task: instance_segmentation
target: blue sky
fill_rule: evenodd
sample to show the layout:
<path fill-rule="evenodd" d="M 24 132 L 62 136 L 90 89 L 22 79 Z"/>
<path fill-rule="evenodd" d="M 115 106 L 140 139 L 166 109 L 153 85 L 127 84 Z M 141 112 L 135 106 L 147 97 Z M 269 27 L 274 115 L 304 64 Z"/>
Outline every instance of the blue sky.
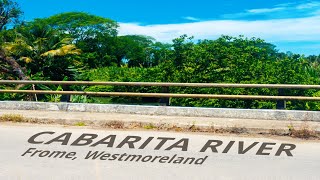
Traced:
<path fill-rule="evenodd" d="M 170 42 L 173 38 L 178 37 L 183 34 L 193 35 L 197 39 L 214 39 L 223 34 L 235 36 L 242 35 L 249 37 L 259 37 L 264 39 L 268 42 L 275 44 L 281 52 L 291 51 L 295 53 L 302 53 L 307 55 L 314 54 L 320 54 L 320 1 L 306 0 L 267 0 L 200 0 L 195 1 L 169 0 L 154 1 L 138 0 L 136 1 L 128 0 L 43 0 L 17 0 L 24 12 L 24 19 L 29 21 L 35 18 L 47 17 L 58 13 L 74 11 L 81 11 L 109 18 L 119 22 L 120 26 L 119 31 L 119 35 L 132 34 L 142 34 L 151 36 L 162 42 Z"/>

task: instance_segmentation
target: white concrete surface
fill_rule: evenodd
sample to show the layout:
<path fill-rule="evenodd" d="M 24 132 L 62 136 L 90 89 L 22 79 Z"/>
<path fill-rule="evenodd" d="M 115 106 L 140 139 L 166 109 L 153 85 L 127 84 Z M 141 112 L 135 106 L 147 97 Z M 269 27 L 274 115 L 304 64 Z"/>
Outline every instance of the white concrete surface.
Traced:
<path fill-rule="evenodd" d="M 261 119 L 249 119 L 227 118 L 203 117 L 168 116 L 162 115 L 146 115 L 134 114 L 112 113 L 77 112 L 59 111 L 14 110 L 6 110 L 0 109 L 0 116 L 5 115 L 20 115 L 26 118 L 33 119 L 33 122 L 48 124 L 53 124 L 74 125 L 80 122 L 90 126 L 100 127 L 104 127 L 105 124 L 116 121 L 123 124 L 124 126 L 129 127 L 136 123 L 142 123 L 143 125 L 147 125 L 151 124 L 155 126 L 167 126 L 165 127 L 175 126 L 185 128 L 191 127 L 193 125 L 198 128 L 211 129 L 235 129 L 233 128 L 243 129 L 244 133 L 270 133 L 270 131 L 277 131 L 280 133 L 289 133 L 289 126 L 297 129 L 306 128 L 312 131 L 320 132 L 320 122 L 312 121 L 267 120 Z"/>
<path fill-rule="evenodd" d="M 304 179 L 320 179 L 320 141 L 314 141 L 298 140 L 282 138 L 277 139 L 271 138 L 244 137 L 178 133 L 143 131 L 122 131 L 90 129 L 84 127 L 76 128 L 57 126 L 49 126 L 29 124 L 19 125 L 13 125 L 5 123 L 0 123 L 0 180 L 14 180 L 18 179 L 27 180 L 41 180 L 45 179 L 56 180 L 110 180 L 191 180 L 234 179 L 238 180 L 245 179 L 264 180 L 279 179 L 295 179 L 299 180 Z M 140 154 L 144 156 L 172 156 L 176 154 L 183 157 L 193 157 L 200 158 L 208 156 L 206 160 L 202 165 L 186 164 L 180 164 L 152 162 L 131 162 L 102 160 L 98 159 L 94 160 L 84 159 L 89 151 L 103 151 L 113 154 L 120 154 L 124 153 L 131 154 Z M 116 135 L 116 139 L 113 147 L 107 147 L 107 145 L 100 145 L 95 147 L 83 146 L 70 146 L 72 142 L 84 133 L 93 134 L 98 135 L 97 139 L 112 135 Z M 20 156 L 30 148 L 34 148 L 38 150 L 77 152 L 74 160 L 63 158 L 61 159 L 26 155 Z M 67 145 L 61 145 L 62 142 L 54 142 L 50 144 L 32 144 L 27 141 L 35 134 L 47 131 L 55 133 L 36 137 L 35 141 L 39 142 L 43 141 L 45 142 L 66 132 L 73 133 Z M 144 148 L 138 149 L 148 137 L 168 137 L 176 139 L 165 143 L 160 150 L 154 150 L 159 140 L 152 141 Z M 120 148 L 115 147 L 127 136 L 138 136 L 144 139 L 135 144 L 135 149 L 130 149 L 128 145 Z M 199 152 L 209 140 L 219 140 L 224 144 L 217 147 L 218 153 L 214 153 L 209 149 L 205 152 Z M 275 156 L 277 150 L 281 144 L 293 144 L 297 147 L 291 151 L 293 156 L 288 156 L 285 152 L 279 156 Z M 171 150 L 164 150 L 180 139 L 188 139 L 189 142 L 187 151 L 183 151 L 179 148 L 175 148 Z M 268 143 L 275 143 L 270 150 L 265 150 L 264 153 L 270 153 L 270 155 L 256 155 L 259 148 L 263 142 Z M 246 148 L 255 142 L 258 144 L 252 148 L 245 154 L 239 154 L 238 150 L 239 142 L 244 143 L 244 148 Z M 230 149 L 228 153 L 222 153 L 229 141 L 235 141 L 234 145 Z"/>
<path fill-rule="evenodd" d="M 242 119 L 251 119 L 287 121 L 316 121 L 320 122 L 320 111 L 300 111 L 278 110 L 271 110 L 249 109 L 233 109 L 211 108 L 180 107 L 149 106 L 127 105 L 99 104 L 87 104 L 65 103 L 54 103 L 32 102 L 26 102 L 20 101 L 16 102 L 10 101 L 0 101 L 0 109 L 15 110 L 34 110 L 57 111 L 80 112 L 89 112 L 112 113 L 129 114 L 152 115 L 176 116 L 197 117 L 231 118 Z"/>

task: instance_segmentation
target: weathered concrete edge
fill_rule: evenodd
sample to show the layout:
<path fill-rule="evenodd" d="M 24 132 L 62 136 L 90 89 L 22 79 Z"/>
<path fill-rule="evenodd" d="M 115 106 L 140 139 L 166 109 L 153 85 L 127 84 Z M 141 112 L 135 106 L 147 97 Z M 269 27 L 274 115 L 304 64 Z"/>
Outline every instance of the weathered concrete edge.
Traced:
<path fill-rule="evenodd" d="M 185 132 L 206 133 L 255 135 L 288 136 L 303 138 L 320 139 L 320 122 L 290 121 L 277 121 L 245 119 L 232 119 L 199 117 L 193 121 L 193 117 L 159 116 L 154 117 L 149 115 L 123 114 L 108 114 L 98 113 L 76 112 L 46 111 L 26 110 L 0 110 L 0 122 L 0 126 L 8 123 L 33 125 L 31 124 L 44 125 L 58 125 L 75 127 L 76 126 L 84 126 L 88 128 L 132 130 L 140 129 L 156 131 L 166 131 Z M 290 126 L 297 131 L 291 135 Z M 7 117 L 13 117 L 13 119 L 1 119 L 1 117 L 5 117 L 7 115 Z M 17 117 L 22 117 L 21 119 Z"/>
<path fill-rule="evenodd" d="M 113 113 L 131 114 L 150 115 L 178 116 L 197 117 L 204 117 L 227 118 L 249 119 L 272 120 L 299 121 L 315 121 L 320 122 L 320 111 L 300 111 L 278 110 L 269 110 L 247 109 L 233 109 L 211 108 L 180 107 L 152 106 L 126 105 L 102 104 L 91 104 L 69 103 L 53 103 L 35 102 L 13 101 L 0 101 L 0 109 L 15 110 L 33 110 L 56 111 L 79 112 Z"/>

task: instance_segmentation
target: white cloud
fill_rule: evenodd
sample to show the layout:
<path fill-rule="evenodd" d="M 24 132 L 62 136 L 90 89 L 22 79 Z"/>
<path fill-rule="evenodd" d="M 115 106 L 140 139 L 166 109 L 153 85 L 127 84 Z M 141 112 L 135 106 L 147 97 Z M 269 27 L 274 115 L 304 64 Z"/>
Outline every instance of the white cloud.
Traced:
<path fill-rule="evenodd" d="M 269 14 L 275 15 L 273 14 L 277 13 L 290 9 L 289 7 L 282 5 L 277 5 L 277 7 L 273 8 L 269 8 L 251 9 L 247 10 L 244 12 L 237 13 L 231 14 L 225 14 L 221 16 L 224 18 L 241 18 L 250 16 L 259 15 L 271 15 Z"/>
<path fill-rule="evenodd" d="M 256 9 L 252 9 L 246 11 L 249 13 L 254 14 L 269 13 L 279 11 L 285 10 L 287 8 L 282 7 L 279 7 L 275 8 L 268 8 Z"/>
<path fill-rule="evenodd" d="M 307 1 L 305 0 L 305 1 L 297 3 L 292 3 L 278 4 L 273 7 L 269 8 L 249 9 L 243 12 L 231 14 L 226 14 L 221 17 L 228 18 L 242 18 L 250 16 L 261 15 L 265 16 L 266 17 L 275 17 L 279 18 L 284 17 L 294 17 L 298 15 L 310 16 L 315 15 L 315 12 L 319 10 L 320 6 L 320 1 Z"/>
<path fill-rule="evenodd" d="M 275 7 L 291 7 L 297 4 L 298 3 L 294 3 L 290 2 L 292 3 L 283 3 L 275 5 Z"/>
<path fill-rule="evenodd" d="M 309 9 L 313 8 L 320 7 L 320 2 L 313 1 L 315 2 L 304 3 L 306 4 L 301 4 L 297 6 L 296 5 L 296 9 L 300 10 Z"/>
<path fill-rule="evenodd" d="M 222 35 L 222 34 L 235 36 L 242 35 L 249 37 L 257 37 L 262 38 L 270 42 L 291 41 L 320 41 L 320 16 L 312 16 L 314 17 L 300 18 L 279 19 L 273 20 L 245 21 L 239 20 L 220 20 L 196 22 L 191 23 L 175 24 L 151 25 L 144 26 L 134 23 L 120 23 L 119 35 L 139 34 L 151 36 L 162 42 L 171 42 L 171 40 L 185 34 L 193 36 L 197 39 L 214 39 Z"/>
<path fill-rule="evenodd" d="M 182 18 L 188 20 L 193 21 L 200 21 L 200 19 L 190 16 L 186 16 L 188 17 L 184 17 Z"/>

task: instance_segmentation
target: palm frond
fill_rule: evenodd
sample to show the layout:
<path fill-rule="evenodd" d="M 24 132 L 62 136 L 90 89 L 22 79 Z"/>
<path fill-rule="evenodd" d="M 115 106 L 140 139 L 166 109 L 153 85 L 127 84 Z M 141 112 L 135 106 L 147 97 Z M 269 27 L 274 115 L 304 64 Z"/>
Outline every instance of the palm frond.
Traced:
<path fill-rule="evenodd" d="M 51 57 L 58 56 L 72 55 L 77 55 L 81 54 L 81 50 L 76 47 L 76 46 L 72 44 L 73 45 L 65 45 L 60 48 L 55 50 L 51 50 L 42 54 L 40 55 L 42 56 L 46 56 L 44 57 L 51 56 Z"/>
<path fill-rule="evenodd" d="M 29 57 L 21 57 L 19 60 L 25 61 L 27 63 L 31 63 L 33 60 Z"/>

